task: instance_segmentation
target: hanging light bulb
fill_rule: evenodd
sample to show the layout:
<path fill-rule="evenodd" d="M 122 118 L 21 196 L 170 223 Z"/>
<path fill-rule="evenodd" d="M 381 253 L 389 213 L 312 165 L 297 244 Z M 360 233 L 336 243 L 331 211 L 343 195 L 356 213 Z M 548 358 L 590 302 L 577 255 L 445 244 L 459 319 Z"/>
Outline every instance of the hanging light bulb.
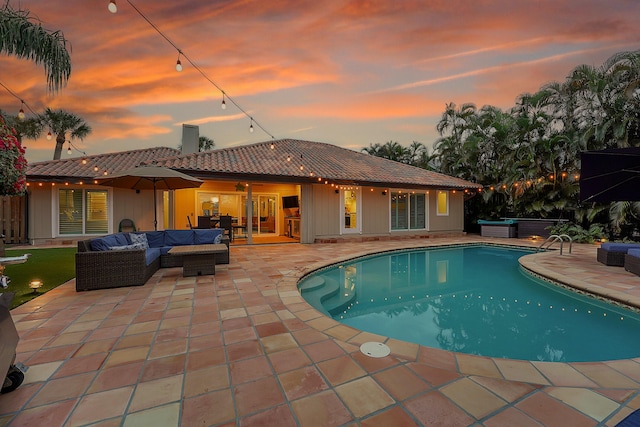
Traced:
<path fill-rule="evenodd" d="M 70 142 L 69 141 L 67 152 L 70 156 L 72 154 L 72 150 Z"/>
<path fill-rule="evenodd" d="M 223 94 L 221 105 L 221 109 L 224 110 L 226 109 L 225 95 L 223 91 L 222 96 Z"/>
<path fill-rule="evenodd" d="M 108 10 L 112 13 L 116 13 L 117 11 L 117 6 L 115 0 L 110 0 L 108 7 Z"/>
<path fill-rule="evenodd" d="M 87 164 L 87 160 L 84 156 L 81 161 L 83 165 L 86 165 Z"/>
<path fill-rule="evenodd" d="M 19 111 L 17 116 L 20 120 L 24 119 L 25 115 L 25 114 L 24 110 L 22 106 L 24 105 L 24 101 L 21 101 L 21 107 Z"/>
<path fill-rule="evenodd" d="M 270 144 L 270 149 L 273 150 L 275 149 L 275 145 L 272 141 Z"/>
<path fill-rule="evenodd" d="M 250 128 L 249 126 L 249 132 L 252 133 L 254 132 L 253 121 L 251 118 Z"/>
<path fill-rule="evenodd" d="M 49 131 L 46 136 L 47 141 L 48 140 L 51 140 L 52 139 L 52 135 L 51 131 Z"/>
<path fill-rule="evenodd" d="M 100 169 L 96 166 L 95 165 L 93 169 L 94 171 L 95 172 L 96 172 Z"/>
<path fill-rule="evenodd" d="M 287 155 L 287 160 L 286 158 L 287 162 L 289 162 L 291 161 L 291 156 L 289 155 Z"/>
<path fill-rule="evenodd" d="M 176 68 L 176 71 L 181 72 L 183 69 L 180 59 L 180 53 L 182 52 L 179 52 L 179 53 L 175 68 Z"/>

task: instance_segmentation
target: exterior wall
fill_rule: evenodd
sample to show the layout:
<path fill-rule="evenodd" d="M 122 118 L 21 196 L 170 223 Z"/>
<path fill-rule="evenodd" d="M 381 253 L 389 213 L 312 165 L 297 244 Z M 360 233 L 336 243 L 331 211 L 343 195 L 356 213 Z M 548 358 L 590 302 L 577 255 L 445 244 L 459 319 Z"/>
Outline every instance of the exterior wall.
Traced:
<path fill-rule="evenodd" d="M 437 191 L 429 190 L 427 205 L 427 230 L 390 230 L 390 192 L 386 195 L 381 194 L 385 188 L 369 187 L 361 187 L 361 197 L 362 201 L 361 210 L 362 234 L 340 234 L 340 195 L 335 193 L 335 187 L 317 184 L 312 186 L 312 195 L 313 215 L 308 218 L 307 230 L 309 234 L 303 243 L 363 240 L 376 240 L 398 238 L 433 237 L 441 235 L 461 235 L 464 231 L 464 193 L 460 191 L 449 191 L 449 216 L 436 216 L 436 197 Z M 303 196 L 302 203 L 306 203 Z"/>
<path fill-rule="evenodd" d="M 137 193 L 134 189 L 109 188 L 110 192 L 110 232 L 117 232 L 119 228 L 119 224 L 122 219 L 131 219 L 135 223 L 137 230 L 148 231 L 154 229 L 153 191 L 149 190 L 142 190 Z M 162 191 L 158 191 L 157 196 L 156 205 L 159 231 L 163 229 L 163 218 Z M 109 187 L 101 187 L 101 189 L 106 189 Z"/>
<path fill-rule="evenodd" d="M 436 199 L 437 195 L 437 191 L 430 191 L 428 199 L 428 231 L 440 232 L 461 231 L 464 229 L 464 193 L 461 191 L 449 191 L 449 215 L 445 216 L 438 216 L 436 212 L 437 207 L 437 203 Z"/>

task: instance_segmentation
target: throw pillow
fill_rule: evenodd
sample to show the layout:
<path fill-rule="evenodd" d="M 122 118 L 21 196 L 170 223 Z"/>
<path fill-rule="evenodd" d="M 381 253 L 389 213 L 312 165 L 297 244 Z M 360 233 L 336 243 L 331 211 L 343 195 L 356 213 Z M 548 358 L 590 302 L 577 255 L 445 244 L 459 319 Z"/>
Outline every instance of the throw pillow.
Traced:
<path fill-rule="evenodd" d="M 218 244 L 222 243 L 222 234 L 218 234 L 214 239 L 214 244 Z"/>
<path fill-rule="evenodd" d="M 130 233 L 130 237 L 132 244 L 139 244 L 142 248 L 147 249 L 149 248 L 149 244 L 145 233 Z"/>
<path fill-rule="evenodd" d="M 109 247 L 109 250 L 114 251 L 128 250 L 135 249 L 139 249 L 132 245 L 122 245 L 120 246 L 113 246 Z"/>

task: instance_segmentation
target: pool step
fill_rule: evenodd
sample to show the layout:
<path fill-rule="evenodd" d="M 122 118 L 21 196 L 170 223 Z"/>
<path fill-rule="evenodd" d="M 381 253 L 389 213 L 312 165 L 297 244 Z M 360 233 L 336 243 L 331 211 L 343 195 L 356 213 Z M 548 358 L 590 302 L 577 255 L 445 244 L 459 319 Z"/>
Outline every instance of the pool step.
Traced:
<path fill-rule="evenodd" d="M 345 310 L 346 307 L 352 303 L 352 301 L 356 299 L 356 292 L 354 291 L 346 294 L 341 291 L 337 291 L 330 299 L 323 301 L 323 305 L 326 310 L 332 315 L 338 314 Z"/>
<path fill-rule="evenodd" d="M 340 308 L 346 303 L 345 298 L 340 296 L 340 287 L 337 281 L 330 278 L 313 277 L 302 284 L 299 289 L 305 300 L 315 308 L 327 314 L 336 309 L 336 308 Z"/>

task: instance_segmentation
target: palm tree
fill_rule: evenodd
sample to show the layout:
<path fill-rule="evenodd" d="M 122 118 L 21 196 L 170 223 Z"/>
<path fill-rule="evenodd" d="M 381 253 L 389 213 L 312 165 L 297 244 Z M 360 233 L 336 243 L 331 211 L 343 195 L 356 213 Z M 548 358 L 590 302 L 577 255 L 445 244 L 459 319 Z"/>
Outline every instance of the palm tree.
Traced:
<path fill-rule="evenodd" d="M 92 130 L 90 126 L 80 117 L 61 109 L 57 110 L 52 110 L 47 107 L 43 113 L 38 115 L 37 119 L 41 125 L 38 130 L 37 134 L 33 134 L 28 136 L 37 138 L 42 131 L 46 128 L 50 129 L 51 134 L 55 134 L 56 142 L 53 159 L 56 160 L 60 159 L 64 143 L 67 141 L 67 133 L 69 133 L 69 138 L 83 140 Z"/>
<path fill-rule="evenodd" d="M 18 58 L 31 60 L 38 64 L 43 64 L 46 74 L 48 91 L 55 93 L 67 84 L 71 71 L 71 62 L 69 53 L 67 49 L 67 41 L 61 31 L 50 32 L 44 29 L 39 22 L 33 22 L 28 10 L 13 10 L 7 1 L 0 11 L 0 51 Z"/>
<path fill-rule="evenodd" d="M 199 136 L 199 151 L 201 152 L 210 150 L 214 148 L 215 144 L 214 140 L 208 137 L 204 136 Z"/>

